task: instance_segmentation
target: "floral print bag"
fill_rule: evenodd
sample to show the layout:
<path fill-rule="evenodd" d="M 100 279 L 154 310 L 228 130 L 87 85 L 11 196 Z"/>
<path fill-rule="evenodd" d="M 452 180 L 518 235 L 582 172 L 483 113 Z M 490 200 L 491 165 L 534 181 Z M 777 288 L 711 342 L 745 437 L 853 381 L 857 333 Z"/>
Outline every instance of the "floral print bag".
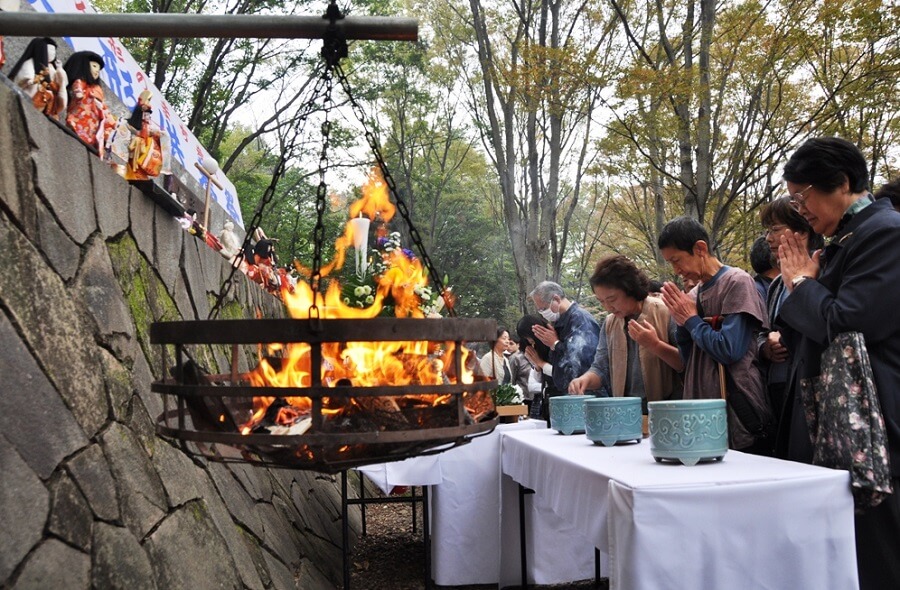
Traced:
<path fill-rule="evenodd" d="M 860 332 L 848 332 L 837 335 L 821 356 L 821 374 L 813 379 L 800 379 L 800 389 L 813 447 L 813 464 L 850 471 L 852 492 L 857 510 L 878 505 L 892 490 L 890 465 L 886 442 L 886 433 L 872 371 L 863 336 Z"/>

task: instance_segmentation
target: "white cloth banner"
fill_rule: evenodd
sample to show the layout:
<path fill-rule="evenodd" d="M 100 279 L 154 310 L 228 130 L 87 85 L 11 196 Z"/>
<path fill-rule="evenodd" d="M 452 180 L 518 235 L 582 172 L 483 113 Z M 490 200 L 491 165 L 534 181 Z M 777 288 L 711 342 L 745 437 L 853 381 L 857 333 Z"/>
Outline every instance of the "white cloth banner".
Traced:
<path fill-rule="evenodd" d="M 188 129 L 175 111 L 141 69 L 134 59 L 117 38 L 64 37 L 65 42 L 76 51 L 92 51 L 103 57 L 105 63 L 100 77 L 106 85 L 124 104 L 130 111 L 137 103 L 137 98 L 143 90 L 150 89 L 152 94 L 151 103 L 154 122 L 169 135 L 172 158 L 182 166 L 187 174 L 196 179 L 204 190 L 209 180 L 195 168 L 195 163 L 201 163 L 209 154 Z M 221 171 L 214 177 L 224 188 L 220 189 L 213 184 L 210 188 L 211 198 L 221 206 L 237 225 L 243 228 L 243 222 L 235 187 Z M 96 13 L 88 0 L 28 0 L 35 11 L 47 13 Z"/>

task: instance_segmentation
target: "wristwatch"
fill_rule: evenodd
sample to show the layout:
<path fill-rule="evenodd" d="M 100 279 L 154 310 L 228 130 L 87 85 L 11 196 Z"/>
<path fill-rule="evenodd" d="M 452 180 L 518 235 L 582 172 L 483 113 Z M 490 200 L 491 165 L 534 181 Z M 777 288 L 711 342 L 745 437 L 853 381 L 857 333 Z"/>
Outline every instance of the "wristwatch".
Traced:
<path fill-rule="evenodd" d="M 801 276 L 794 277 L 791 282 L 792 288 L 793 289 L 797 288 L 797 286 L 807 279 L 811 279 L 813 277 L 805 276 L 801 275 Z"/>

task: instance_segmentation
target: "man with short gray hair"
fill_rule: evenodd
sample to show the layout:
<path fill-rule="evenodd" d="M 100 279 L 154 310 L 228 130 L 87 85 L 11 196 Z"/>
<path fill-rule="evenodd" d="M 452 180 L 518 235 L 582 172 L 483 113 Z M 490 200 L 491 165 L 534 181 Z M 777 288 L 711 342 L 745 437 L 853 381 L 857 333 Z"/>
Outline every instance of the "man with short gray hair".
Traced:
<path fill-rule="evenodd" d="M 526 355 L 530 361 L 546 375 L 551 378 L 552 388 L 548 388 L 548 396 L 567 395 L 569 382 L 588 370 L 592 363 L 599 339 L 600 329 L 598 322 L 576 302 L 568 300 L 561 286 L 555 282 L 543 281 L 529 295 L 541 316 L 549 323 L 549 327 L 535 325 L 532 329 L 534 336 L 550 348 L 550 358 L 545 360 L 540 358 L 532 347 L 526 348 Z"/>

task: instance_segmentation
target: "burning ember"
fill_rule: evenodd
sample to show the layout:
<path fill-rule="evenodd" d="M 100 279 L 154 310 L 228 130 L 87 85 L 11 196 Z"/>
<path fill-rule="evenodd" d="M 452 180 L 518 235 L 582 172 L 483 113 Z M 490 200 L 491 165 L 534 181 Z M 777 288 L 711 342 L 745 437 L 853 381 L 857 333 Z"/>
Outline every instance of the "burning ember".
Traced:
<path fill-rule="evenodd" d="M 204 399 L 204 412 L 216 416 L 220 432 L 223 422 L 239 433 L 205 437 L 262 453 L 283 466 L 315 468 L 352 465 L 395 459 L 465 442 L 473 434 L 492 430 L 496 413 L 488 390 L 496 382 L 478 380 L 470 369 L 476 361 L 464 341 L 492 339 L 495 335 L 494 321 L 441 318 L 434 311 L 454 303 L 447 292 L 441 298 L 428 287 L 427 273 L 418 257 L 400 247 L 398 234 L 389 232 L 387 225 L 396 210 L 389 199 L 387 187 L 376 169 L 370 176 L 361 199 L 352 204 L 345 231 L 337 241 L 334 259 L 320 269 L 321 287 L 317 293 L 307 281 L 299 281 L 293 291 L 281 291 L 291 320 L 227 320 L 216 322 L 174 322 L 169 331 L 165 324 L 154 324 L 156 343 L 257 343 L 259 363 L 248 373 L 209 376 L 201 380 L 215 385 L 195 385 L 193 393 L 202 393 L 202 399 L 183 394 L 192 410 Z M 354 248 L 355 268 L 344 269 L 348 248 Z M 376 240 L 370 260 L 368 255 L 369 229 L 373 227 Z M 179 388 L 153 384 L 155 392 L 175 393 Z M 195 324 L 220 324 L 228 339 L 209 325 L 199 329 Z M 217 391 L 235 388 L 250 398 Z M 223 396 L 219 405 L 209 399 L 216 394 Z M 159 431 L 179 437 L 179 429 Z M 301 274 L 312 274 L 298 265 Z M 252 321 L 253 329 L 242 327 Z"/>

